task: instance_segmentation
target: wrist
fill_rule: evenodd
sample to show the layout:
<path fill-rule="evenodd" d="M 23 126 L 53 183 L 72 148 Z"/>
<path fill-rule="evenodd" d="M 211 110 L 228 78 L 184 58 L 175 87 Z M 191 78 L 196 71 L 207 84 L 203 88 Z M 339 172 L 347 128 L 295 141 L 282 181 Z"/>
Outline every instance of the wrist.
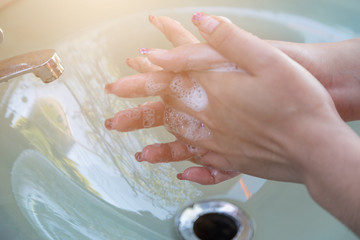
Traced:
<path fill-rule="evenodd" d="M 327 43 L 329 47 L 324 49 L 324 57 L 329 56 L 327 57 L 328 71 L 328 79 L 326 87 L 327 88 L 335 103 L 339 113 L 345 121 L 359 120 L 360 118 L 360 76 L 360 61 L 358 56 L 360 55 L 360 38 L 356 38 L 336 43 Z M 330 51 L 333 54 L 326 53 Z"/>
<path fill-rule="evenodd" d="M 356 133 L 351 130 L 346 124 L 340 121 L 339 123 L 325 126 L 317 132 L 317 137 L 313 137 L 308 140 L 307 146 L 308 152 L 298 162 L 302 170 L 304 183 L 313 199 L 321 206 L 353 230 L 359 234 L 360 218 L 356 216 L 360 209 L 359 201 L 360 199 L 360 190 L 358 186 L 360 169 L 360 140 Z"/>
<path fill-rule="evenodd" d="M 303 175 L 304 183 L 311 193 L 322 192 L 317 190 L 321 190 L 322 188 L 318 189 L 319 186 L 326 185 L 330 183 L 339 182 L 339 179 L 345 179 L 344 176 L 352 174 L 354 176 L 359 176 L 360 171 L 360 139 L 346 123 L 345 123 L 334 126 L 330 130 L 330 125 L 319 131 L 318 132 L 318 136 L 314 137 L 306 144 L 308 151 L 304 158 L 297 160 L 303 170 Z M 357 168 L 359 171 L 353 172 Z"/>
<path fill-rule="evenodd" d="M 294 43 L 274 41 L 270 41 L 271 44 L 281 50 L 305 68 L 317 78 L 327 90 L 330 94 L 336 106 L 337 110 L 344 121 L 360 120 L 360 96 L 360 61 L 358 56 L 360 55 L 360 38 L 356 38 L 345 41 L 330 43 L 320 43 L 310 44 Z"/>

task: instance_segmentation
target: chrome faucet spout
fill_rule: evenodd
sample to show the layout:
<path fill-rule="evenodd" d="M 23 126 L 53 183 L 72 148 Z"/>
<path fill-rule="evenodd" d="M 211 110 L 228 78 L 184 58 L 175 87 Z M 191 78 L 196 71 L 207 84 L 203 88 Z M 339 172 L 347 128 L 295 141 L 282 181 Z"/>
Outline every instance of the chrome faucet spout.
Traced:
<path fill-rule="evenodd" d="M 49 83 L 59 78 L 64 70 L 60 59 L 56 53 L 54 49 L 49 49 L 45 50 L 42 50 L 21 55 L 0 61 L 0 83 L 5 82 L 12 78 L 28 73 L 32 72 L 36 76 L 40 78 L 44 83 Z"/>

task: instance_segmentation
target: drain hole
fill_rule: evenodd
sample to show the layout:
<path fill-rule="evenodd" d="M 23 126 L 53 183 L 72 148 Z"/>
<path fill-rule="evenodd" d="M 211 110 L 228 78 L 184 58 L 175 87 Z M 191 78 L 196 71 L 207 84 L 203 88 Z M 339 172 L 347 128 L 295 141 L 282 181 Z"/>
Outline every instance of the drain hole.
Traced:
<path fill-rule="evenodd" d="M 213 213 L 209 213 L 201 216 L 195 221 L 193 228 L 194 232 L 199 239 L 204 240 L 229 240 L 233 239 L 236 235 L 238 231 L 239 227 L 236 223 L 233 217 L 226 214 Z"/>
<path fill-rule="evenodd" d="M 226 201 L 214 200 L 207 201 L 203 201 L 195 203 L 184 208 L 180 214 L 175 219 L 175 224 L 176 224 L 179 236 L 183 240 L 193 239 L 210 240 L 230 240 L 234 239 L 251 240 L 253 236 L 253 231 L 252 222 L 244 211 L 235 205 Z"/>

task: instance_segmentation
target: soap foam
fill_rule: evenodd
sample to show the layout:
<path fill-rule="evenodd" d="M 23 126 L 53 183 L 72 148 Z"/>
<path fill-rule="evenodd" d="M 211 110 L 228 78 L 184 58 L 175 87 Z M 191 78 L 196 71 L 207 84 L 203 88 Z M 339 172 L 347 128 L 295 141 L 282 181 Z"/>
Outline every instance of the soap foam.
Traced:
<path fill-rule="evenodd" d="M 150 76 L 146 79 L 145 86 L 145 90 L 148 96 L 154 96 L 160 92 L 161 91 L 165 89 L 168 85 L 167 83 L 156 82 L 152 76 Z"/>
<path fill-rule="evenodd" d="M 116 128 L 116 126 L 121 126 L 125 116 L 127 118 L 133 120 L 135 120 L 140 119 L 141 115 L 141 110 L 138 108 L 132 108 L 134 109 L 130 109 L 116 113 L 112 119 L 111 124 L 111 128 Z"/>
<path fill-rule="evenodd" d="M 181 136 L 189 140 L 196 141 L 207 139 L 211 136 L 211 130 L 203 123 L 197 119 L 185 113 L 178 111 L 172 107 L 166 106 L 165 110 L 164 119 L 164 126 L 168 131 Z"/>
<path fill-rule="evenodd" d="M 189 76 L 190 79 L 193 86 L 191 88 L 187 88 L 184 81 L 185 81 L 182 75 L 178 74 L 174 78 L 170 84 L 170 90 L 176 94 L 178 99 L 182 102 L 188 107 L 197 112 L 201 111 L 205 109 L 208 103 L 208 98 L 206 92 L 202 86 L 195 80 Z"/>
<path fill-rule="evenodd" d="M 195 146 L 188 144 L 186 146 L 188 151 L 193 154 L 198 154 L 202 152 L 203 152 L 203 150 L 196 146 Z"/>
<path fill-rule="evenodd" d="M 130 109 L 126 110 L 125 114 L 127 118 L 136 120 L 140 118 L 141 117 L 141 113 L 140 109 L 136 108 L 132 108 L 134 109 Z"/>
<path fill-rule="evenodd" d="M 149 107 L 144 107 L 143 105 L 142 110 L 142 115 L 143 119 L 142 120 L 143 126 L 144 128 L 148 128 L 152 127 L 155 123 L 155 110 Z"/>

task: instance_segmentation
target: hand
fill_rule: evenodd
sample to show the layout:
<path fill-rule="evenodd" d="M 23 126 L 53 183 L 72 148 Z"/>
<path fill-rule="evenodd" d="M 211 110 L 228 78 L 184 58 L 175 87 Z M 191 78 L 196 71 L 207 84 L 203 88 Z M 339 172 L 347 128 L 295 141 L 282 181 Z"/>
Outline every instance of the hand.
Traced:
<path fill-rule="evenodd" d="M 242 172 L 270 179 L 303 182 L 303 178 L 295 159 L 300 158 L 294 152 L 294 142 L 300 142 L 297 138 L 289 139 L 289 133 L 298 133 L 299 129 L 309 118 L 318 120 L 317 124 L 327 118 L 335 122 L 339 120 L 331 98 L 315 78 L 304 69 L 281 52 L 259 39 L 239 29 L 229 29 L 229 31 L 239 33 L 232 42 L 220 43 L 232 46 L 240 46 L 240 53 L 234 49 L 224 49 L 233 54 L 228 57 L 217 58 L 222 61 L 233 62 L 243 70 L 236 68 L 228 72 L 203 71 L 180 74 L 162 71 L 124 78 L 117 82 L 107 86 L 107 91 L 122 97 L 140 97 L 152 95 L 162 95 L 165 105 L 159 102 L 147 104 L 131 110 L 123 111 L 107 123 L 108 128 L 126 131 L 147 127 L 152 127 L 164 124 L 181 140 L 171 144 L 148 146 L 141 154 L 137 154 L 137 159 L 141 161 L 158 162 L 183 160 L 195 155 L 194 161 L 204 167 L 187 169 L 179 178 L 198 182 L 200 177 L 203 184 L 211 184 Z M 174 80 L 180 78 L 184 85 L 185 90 L 194 88 L 197 81 L 205 90 L 209 101 L 205 108 L 199 111 L 172 94 L 174 90 L 170 88 Z M 202 49 L 205 45 L 196 44 L 180 47 L 174 51 L 193 53 L 194 49 Z M 148 55 L 150 60 L 154 60 L 159 51 L 150 51 Z M 193 65 L 185 65 L 186 69 L 176 69 L 176 71 L 189 71 Z M 196 146 L 195 154 L 186 145 Z M 219 46 L 206 39 L 219 51 Z M 153 91 L 149 91 L 149 85 L 156 86 Z M 193 136 L 185 135 L 192 129 Z M 170 66 L 163 66 L 157 62 L 157 64 L 169 70 Z M 136 115 L 138 119 L 129 118 L 130 115 Z M 221 22 L 223 26 L 235 26 Z M 179 124 L 179 117 L 185 120 Z M 195 119 L 188 118 L 193 115 Z M 182 65 L 176 64 L 177 68 Z M 151 122 L 149 116 L 153 117 Z"/>
<path fill-rule="evenodd" d="M 314 77 L 301 66 L 267 43 L 219 18 L 203 15 L 195 15 L 194 21 L 209 44 L 225 61 L 237 65 L 225 65 L 219 69 L 206 69 L 199 56 L 194 60 L 189 53 L 195 54 L 204 50 L 204 45 L 197 44 L 179 47 L 169 52 L 163 51 L 147 51 L 151 60 L 160 66 L 147 62 L 153 72 L 121 79 L 117 82 L 107 86 L 107 91 L 125 97 L 161 95 L 164 102 L 151 103 L 121 112 L 107 122 L 108 127 L 123 131 L 165 124 L 180 140 L 173 143 L 155 145 L 146 147 L 142 153 L 137 155 L 137 159 L 153 162 L 162 161 L 176 161 L 197 155 L 194 161 L 204 166 L 185 170 L 179 177 L 205 184 L 216 183 L 242 172 L 266 178 L 287 181 L 303 182 L 313 197 L 318 203 L 360 235 L 360 220 L 358 216 L 360 193 L 357 182 L 360 169 L 359 154 L 359 138 L 340 118 L 329 95 Z M 175 87 L 171 87 L 174 79 L 181 80 L 181 88 L 186 91 L 203 87 L 208 101 L 204 108 L 196 108 L 178 95 Z M 174 62 L 168 66 L 177 72 L 169 72 L 161 63 L 164 58 L 185 53 L 184 62 Z M 198 91 L 189 91 L 191 96 L 200 96 Z M 189 138 L 192 132 L 198 138 Z M 156 88 L 149 88 L 150 84 Z M 134 91 L 132 95 L 127 91 Z"/>

